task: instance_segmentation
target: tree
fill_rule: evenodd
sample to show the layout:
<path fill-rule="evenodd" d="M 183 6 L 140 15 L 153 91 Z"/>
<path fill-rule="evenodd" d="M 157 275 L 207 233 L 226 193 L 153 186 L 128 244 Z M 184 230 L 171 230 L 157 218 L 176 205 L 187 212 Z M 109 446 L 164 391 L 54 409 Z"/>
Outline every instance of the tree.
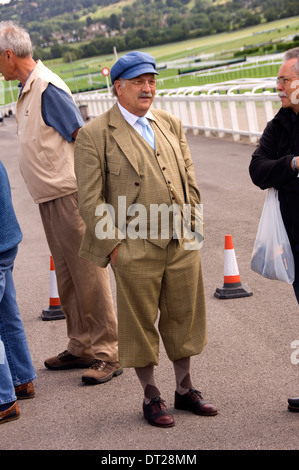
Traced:
<path fill-rule="evenodd" d="M 108 23 L 109 27 L 113 30 L 118 30 L 120 29 L 120 25 L 119 18 L 116 14 L 111 14 L 110 19 L 109 17 Z"/>
<path fill-rule="evenodd" d="M 64 48 L 57 43 L 56 43 L 50 48 L 51 58 L 60 58 L 62 56 Z"/>

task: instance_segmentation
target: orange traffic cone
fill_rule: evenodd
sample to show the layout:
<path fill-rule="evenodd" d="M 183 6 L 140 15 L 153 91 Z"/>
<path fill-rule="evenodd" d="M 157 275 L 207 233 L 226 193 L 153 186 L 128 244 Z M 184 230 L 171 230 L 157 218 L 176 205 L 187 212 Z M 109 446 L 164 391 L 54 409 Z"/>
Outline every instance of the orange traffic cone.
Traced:
<path fill-rule="evenodd" d="M 252 295 L 252 293 L 247 285 L 242 285 L 240 277 L 237 263 L 232 239 L 231 235 L 225 235 L 225 242 L 224 265 L 224 283 L 222 288 L 217 288 L 214 294 L 217 298 L 223 299 L 243 297 L 247 297 Z"/>
<path fill-rule="evenodd" d="M 43 320 L 55 320 L 64 319 L 65 317 L 60 305 L 60 301 L 58 293 L 56 276 L 54 264 L 52 256 L 50 256 L 50 289 L 49 308 L 43 310 L 41 315 Z"/>

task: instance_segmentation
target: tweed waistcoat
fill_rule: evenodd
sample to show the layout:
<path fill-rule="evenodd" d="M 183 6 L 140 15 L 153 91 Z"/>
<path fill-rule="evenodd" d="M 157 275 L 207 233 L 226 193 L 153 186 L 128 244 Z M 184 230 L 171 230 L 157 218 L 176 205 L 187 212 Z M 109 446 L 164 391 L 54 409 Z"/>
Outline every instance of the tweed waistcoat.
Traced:
<path fill-rule="evenodd" d="M 140 234 L 142 238 L 147 238 L 150 242 L 163 248 L 165 248 L 174 235 L 174 205 L 182 207 L 184 200 L 184 192 L 180 174 L 172 147 L 157 126 L 153 122 L 152 126 L 155 134 L 156 150 L 154 151 L 148 143 L 136 132 L 131 132 L 132 142 L 138 155 L 138 163 L 141 188 L 135 204 L 140 205 L 146 209 L 146 220 L 140 218 L 140 222 L 146 230 L 146 233 Z M 133 212 L 127 217 L 127 227 L 136 216 Z M 139 208 L 135 205 L 134 209 Z M 126 235 L 130 236 L 129 231 Z"/>

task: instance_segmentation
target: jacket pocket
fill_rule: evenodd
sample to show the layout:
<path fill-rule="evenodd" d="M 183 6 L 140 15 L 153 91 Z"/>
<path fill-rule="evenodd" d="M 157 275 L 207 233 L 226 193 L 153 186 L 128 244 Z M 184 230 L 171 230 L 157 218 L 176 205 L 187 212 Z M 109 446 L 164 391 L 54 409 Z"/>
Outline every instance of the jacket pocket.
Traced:
<path fill-rule="evenodd" d="M 57 174 L 57 169 L 55 163 L 56 165 L 57 158 L 54 157 L 54 161 L 48 158 L 44 152 L 45 151 L 40 151 L 37 156 L 41 164 L 41 167 L 45 170 L 50 172 L 53 174 Z"/>
<path fill-rule="evenodd" d="M 119 163 L 109 162 L 107 166 L 107 182 L 108 190 L 112 191 L 116 191 L 118 187 L 119 183 L 120 171 L 120 165 Z"/>

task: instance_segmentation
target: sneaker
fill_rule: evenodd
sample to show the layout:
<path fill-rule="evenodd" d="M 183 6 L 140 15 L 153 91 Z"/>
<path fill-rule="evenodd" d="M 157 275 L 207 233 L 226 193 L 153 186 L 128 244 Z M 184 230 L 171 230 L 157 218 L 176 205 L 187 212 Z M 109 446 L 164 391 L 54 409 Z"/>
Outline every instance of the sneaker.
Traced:
<path fill-rule="evenodd" d="M 118 362 L 106 362 L 98 359 L 94 359 L 93 363 L 87 371 L 83 374 L 82 379 L 83 382 L 89 384 L 101 384 L 106 382 L 110 380 L 115 376 L 117 376 L 123 373 L 123 370 Z"/>
<path fill-rule="evenodd" d="M 84 368 L 88 367 L 92 364 L 94 357 L 78 357 L 71 354 L 66 350 L 62 353 L 58 354 L 59 355 L 47 359 L 44 363 L 47 368 L 51 370 L 61 370 L 77 368 Z"/>
<path fill-rule="evenodd" d="M 35 393 L 34 386 L 32 382 L 30 382 L 15 387 L 15 392 L 17 399 L 27 399 L 35 397 Z"/>
<path fill-rule="evenodd" d="M 7 409 L 8 410 L 0 411 L 0 424 L 18 419 L 20 416 L 20 410 L 18 405 L 16 401 L 15 401 L 12 406 Z"/>
<path fill-rule="evenodd" d="M 167 427 L 172 427 L 175 425 L 174 420 L 172 416 L 167 409 L 165 403 L 160 397 L 152 398 L 148 404 L 143 403 L 143 410 L 144 418 L 147 419 L 148 423 L 154 426 L 166 428 Z"/>
<path fill-rule="evenodd" d="M 201 392 L 191 387 L 186 394 L 181 395 L 177 392 L 175 392 L 175 408 L 182 410 L 188 410 L 198 415 L 209 416 L 217 415 L 218 412 L 215 406 L 203 399 Z"/>

